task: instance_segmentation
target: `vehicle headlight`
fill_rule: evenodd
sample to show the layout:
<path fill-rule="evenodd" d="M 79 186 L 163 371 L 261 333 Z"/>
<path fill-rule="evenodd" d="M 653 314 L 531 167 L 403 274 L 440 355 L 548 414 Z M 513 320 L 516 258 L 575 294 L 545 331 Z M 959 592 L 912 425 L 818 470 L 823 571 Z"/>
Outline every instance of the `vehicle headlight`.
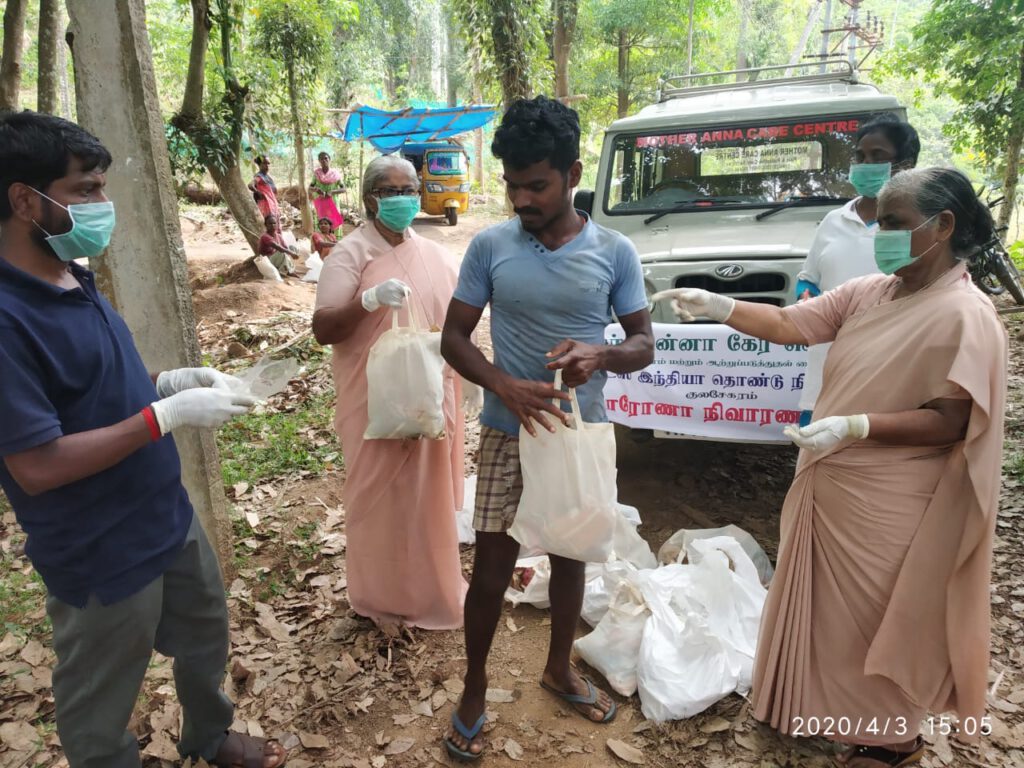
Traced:
<path fill-rule="evenodd" d="M 459 185 L 459 192 L 466 193 L 470 192 L 471 186 L 471 182 L 465 182 Z"/>
<path fill-rule="evenodd" d="M 427 192 L 432 193 L 441 193 L 443 190 L 441 183 L 431 182 L 426 182 L 426 188 Z"/>

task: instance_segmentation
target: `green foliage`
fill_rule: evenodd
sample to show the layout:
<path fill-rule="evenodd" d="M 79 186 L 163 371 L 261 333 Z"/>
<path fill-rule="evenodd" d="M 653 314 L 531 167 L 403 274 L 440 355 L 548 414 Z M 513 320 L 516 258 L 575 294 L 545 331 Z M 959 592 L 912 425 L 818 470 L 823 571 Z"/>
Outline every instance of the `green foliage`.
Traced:
<path fill-rule="evenodd" d="M 46 616 L 42 622 L 36 622 L 31 616 L 43 607 L 46 591 L 41 579 L 24 556 L 16 558 L 13 553 L 24 544 L 25 536 L 19 530 L 9 537 L 10 547 L 0 551 L 0 635 L 11 632 L 21 635 L 43 636 L 49 632 L 49 620 Z M 0 518 L 12 511 L 5 495 L 0 490 Z"/>
<path fill-rule="evenodd" d="M 224 485 L 229 487 L 243 481 L 251 483 L 304 470 L 316 474 L 323 472 L 328 462 L 337 460 L 338 448 L 333 436 L 332 423 L 333 414 L 332 399 L 325 394 L 301 402 L 295 411 L 246 415 L 229 423 L 218 432 L 218 444 L 221 454 Z M 325 445 L 313 445 L 314 441 Z"/>
<path fill-rule="evenodd" d="M 1024 271 L 1024 240 L 1019 240 L 1009 245 L 1007 250 L 1018 270 Z"/>
<path fill-rule="evenodd" d="M 958 105 L 946 127 L 946 134 L 952 138 L 954 149 L 973 152 L 981 164 L 994 172 L 1004 161 L 1006 147 L 1011 134 L 1024 128 L 1024 88 L 1021 84 L 1024 49 L 1024 9 L 994 0 L 937 0 L 913 31 L 913 38 L 887 64 L 894 72 L 911 76 L 920 71 L 939 95 L 949 94 Z"/>
<path fill-rule="evenodd" d="M 478 58 L 482 82 L 495 84 L 501 89 L 488 90 L 488 97 L 492 98 L 500 94 L 503 100 L 550 92 L 552 87 L 553 70 L 547 38 L 548 3 L 543 0 L 448 0 L 448 9 L 460 19 L 459 30 L 472 56 Z"/>

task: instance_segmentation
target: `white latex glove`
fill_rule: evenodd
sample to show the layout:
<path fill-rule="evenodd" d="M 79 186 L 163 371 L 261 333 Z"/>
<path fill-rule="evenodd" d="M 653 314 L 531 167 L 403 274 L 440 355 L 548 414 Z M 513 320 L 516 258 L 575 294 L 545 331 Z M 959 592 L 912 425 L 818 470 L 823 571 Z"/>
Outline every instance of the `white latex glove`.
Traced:
<path fill-rule="evenodd" d="M 462 394 L 461 400 L 462 408 L 467 419 L 474 418 L 479 415 L 483 408 L 484 402 L 484 395 L 482 387 L 463 378 L 461 382 Z"/>
<path fill-rule="evenodd" d="M 866 438 L 869 433 L 869 421 L 866 413 L 852 416 L 833 416 L 814 421 L 805 427 L 801 428 L 791 426 L 784 428 L 784 434 L 791 438 L 796 445 L 813 453 L 829 450 L 848 438 L 858 440 Z"/>
<path fill-rule="evenodd" d="M 361 304 L 367 312 L 374 312 L 382 306 L 388 306 L 396 309 L 403 305 L 410 290 L 405 283 L 397 279 L 389 279 L 365 291 L 361 297 Z"/>
<path fill-rule="evenodd" d="M 183 368 L 165 371 L 160 373 L 156 381 L 157 391 L 161 398 L 165 398 L 188 389 L 204 387 L 210 387 L 223 390 L 233 390 L 244 387 L 244 383 L 236 377 L 221 372 L 209 367 Z"/>
<path fill-rule="evenodd" d="M 180 427 L 214 428 L 220 426 L 235 416 L 242 415 L 259 402 L 257 398 L 244 394 L 234 393 L 221 389 L 205 387 L 188 389 L 152 403 L 152 408 L 163 436 Z"/>
<path fill-rule="evenodd" d="M 682 322 L 691 322 L 698 318 L 706 318 L 721 323 L 725 323 L 731 315 L 735 306 L 735 300 L 730 297 L 695 288 L 674 289 L 658 292 L 651 297 L 652 302 L 671 300 L 672 309 Z"/>

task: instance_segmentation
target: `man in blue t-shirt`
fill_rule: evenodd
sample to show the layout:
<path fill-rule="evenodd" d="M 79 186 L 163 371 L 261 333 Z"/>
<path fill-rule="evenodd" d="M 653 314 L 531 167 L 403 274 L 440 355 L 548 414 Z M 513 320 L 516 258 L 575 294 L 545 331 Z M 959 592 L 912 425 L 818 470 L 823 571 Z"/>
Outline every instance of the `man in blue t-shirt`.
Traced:
<path fill-rule="evenodd" d="M 57 727 L 70 768 L 139 768 L 138 740 L 126 730 L 154 648 L 175 659 L 174 676 L 183 714 L 179 751 L 219 766 L 255 765 L 281 767 L 286 755 L 281 745 L 229 732 L 234 707 L 221 690 L 228 649 L 228 617 L 220 569 L 182 485 L 180 463 L 170 432 L 181 427 L 215 427 L 248 410 L 256 400 L 237 391 L 238 380 L 208 368 L 189 368 L 149 374 L 124 322 L 96 288 L 92 273 L 74 260 L 101 257 L 114 227 L 114 207 L 103 192 L 111 155 L 96 138 L 69 121 L 27 111 L 0 117 L 0 394 L 0 482 L 27 537 L 26 552 L 45 584 L 57 663 L 52 675 Z"/>
<path fill-rule="evenodd" d="M 582 174 L 579 152 L 580 127 L 576 112 L 556 101 L 541 97 L 512 103 L 495 135 L 492 151 L 502 161 L 507 193 L 518 217 L 485 230 L 474 238 L 465 257 L 443 332 L 441 349 L 448 363 L 465 378 L 485 388 L 474 526 L 477 532 L 474 568 L 465 606 L 465 626 L 468 661 L 464 692 L 444 744 L 451 755 L 464 761 L 478 758 L 483 748 L 481 733 L 485 721 L 486 661 L 520 545 L 506 533 L 514 520 L 522 490 L 518 435 L 521 425 L 530 436 L 567 416 L 552 400 L 568 398 L 553 388 L 554 370 L 561 370 L 565 386 L 576 388 L 584 422 L 606 422 L 602 391 L 607 371 L 626 373 L 642 369 L 653 361 L 653 337 L 639 259 L 628 238 L 598 225 L 573 207 L 572 196 Z M 595 723 L 610 722 L 616 707 L 609 697 L 571 667 L 570 657 L 583 597 L 584 563 L 551 555 L 551 641 L 541 685 Z M 494 363 L 490 363 L 470 339 L 486 305 L 490 304 Z M 604 345 L 604 329 L 612 320 L 612 311 L 625 330 L 626 340 L 619 346 Z"/>

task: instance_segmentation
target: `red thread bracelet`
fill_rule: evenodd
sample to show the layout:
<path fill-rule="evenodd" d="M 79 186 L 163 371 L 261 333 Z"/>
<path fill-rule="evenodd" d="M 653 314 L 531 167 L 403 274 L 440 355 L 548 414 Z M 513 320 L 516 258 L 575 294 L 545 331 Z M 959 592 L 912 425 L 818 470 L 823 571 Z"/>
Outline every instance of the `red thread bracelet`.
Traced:
<path fill-rule="evenodd" d="M 149 429 L 152 441 L 158 441 L 162 436 L 162 432 L 157 420 L 154 412 L 151 406 L 146 406 L 141 412 Z"/>

